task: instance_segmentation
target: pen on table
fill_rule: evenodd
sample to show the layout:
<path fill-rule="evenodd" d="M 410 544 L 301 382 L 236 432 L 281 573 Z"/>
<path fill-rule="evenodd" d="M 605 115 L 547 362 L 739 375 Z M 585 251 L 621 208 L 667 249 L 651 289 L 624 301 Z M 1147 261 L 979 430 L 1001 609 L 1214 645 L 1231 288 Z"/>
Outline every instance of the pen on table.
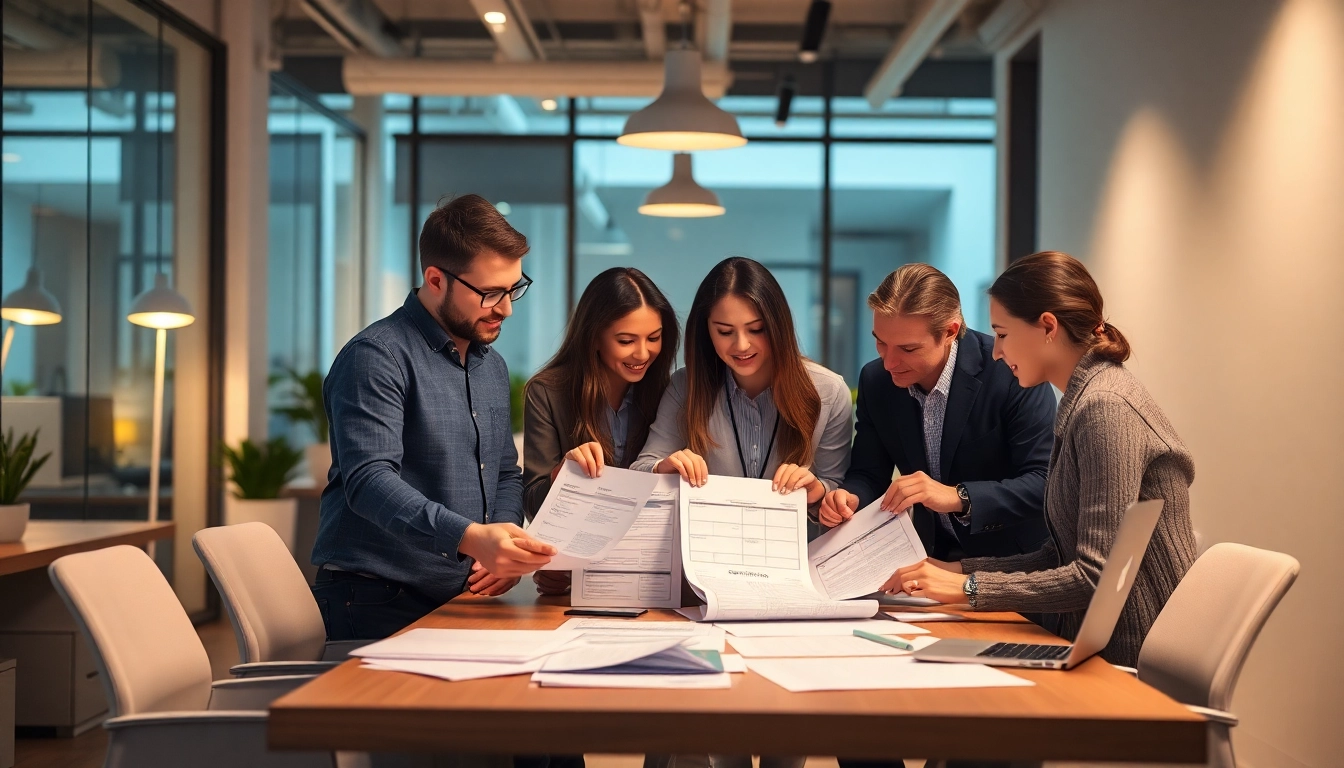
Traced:
<path fill-rule="evenodd" d="M 908 642 L 897 637 L 891 637 L 872 633 L 862 630 L 854 629 L 852 635 L 874 642 L 907 651 L 914 651 L 915 647 Z"/>

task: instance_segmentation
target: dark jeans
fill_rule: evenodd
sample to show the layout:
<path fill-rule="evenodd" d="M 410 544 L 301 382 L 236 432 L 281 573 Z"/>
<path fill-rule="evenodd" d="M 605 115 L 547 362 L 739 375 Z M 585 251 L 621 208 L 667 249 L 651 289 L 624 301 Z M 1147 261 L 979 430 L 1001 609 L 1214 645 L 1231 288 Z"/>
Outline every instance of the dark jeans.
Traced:
<path fill-rule="evenodd" d="M 399 583 L 383 579 L 371 578 L 348 572 L 324 569 L 318 572 L 312 591 L 321 613 L 328 640 L 375 640 L 385 638 L 398 631 L 440 607 L 438 603 Z"/>

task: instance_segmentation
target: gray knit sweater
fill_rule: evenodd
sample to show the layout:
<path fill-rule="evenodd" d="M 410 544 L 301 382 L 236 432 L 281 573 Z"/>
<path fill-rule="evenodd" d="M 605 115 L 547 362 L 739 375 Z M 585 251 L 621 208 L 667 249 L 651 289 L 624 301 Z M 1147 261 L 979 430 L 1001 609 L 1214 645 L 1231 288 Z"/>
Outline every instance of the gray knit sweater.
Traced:
<path fill-rule="evenodd" d="M 1059 634 L 1075 639 L 1127 505 L 1137 500 L 1164 499 L 1164 508 L 1113 636 L 1101 656 L 1112 663 L 1135 666 L 1147 631 L 1198 554 L 1190 518 L 1189 487 L 1195 474 L 1191 455 L 1146 389 L 1127 369 L 1087 353 L 1074 371 L 1059 407 L 1055 427 L 1055 440 L 1046 483 L 1045 510 L 1052 537 L 1036 552 L 1001 558 L 971 558 L 962 561 L 965 573 L 976 572 L 978 609 L 1060 613 Z"/>

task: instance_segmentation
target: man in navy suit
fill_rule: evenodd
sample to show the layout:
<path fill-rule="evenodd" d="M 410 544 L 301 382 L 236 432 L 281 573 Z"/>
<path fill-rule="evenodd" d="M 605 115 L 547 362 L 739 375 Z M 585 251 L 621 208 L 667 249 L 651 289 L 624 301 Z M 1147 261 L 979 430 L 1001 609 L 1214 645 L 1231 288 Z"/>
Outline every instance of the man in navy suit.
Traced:
<path fill-rule="evenodd" d="M 926 264 L 907 264 L 889 275 L 867 301 L 874 312 L 873 332 L 880 357 L 863 367 L 859 385 L 856 434 L 850 466 L 841 487 L 825 496 L 817 519 L 828 528 L 839 524 L 876 499 L 883 499 L 883 508 L 896 513 L 913 506 L 913 522 L 930 557 L 948 562 L 966 556 L 1006 556 L 1037 550 L 1048 534 L 1044 517 L 1044 485 L 1052 446 L 1056 399 L 1048 383 L 1023 390 L 1006 364 L 993 359 L 993 336 L 965 329 L 958 291 L 946 275 Z"/>

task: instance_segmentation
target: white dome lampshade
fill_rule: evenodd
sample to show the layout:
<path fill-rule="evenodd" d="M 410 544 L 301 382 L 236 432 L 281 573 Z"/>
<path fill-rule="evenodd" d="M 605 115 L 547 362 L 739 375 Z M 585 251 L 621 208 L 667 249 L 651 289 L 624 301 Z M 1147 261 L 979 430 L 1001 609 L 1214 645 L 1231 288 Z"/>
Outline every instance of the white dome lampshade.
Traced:
<path fill-rule="evenodd" d="M 725 210 L 715 193 L 699 185 L 693 178 L 691 155 L 677 152 L 674 156 L 673 178 L 665 185 L 651 191 L 646 197 L 643 205 L 638 208 L 639 213 L 652 216 L 683 218 L 711 217 L 725 214 Z"/>
<path fill-rule="evenodd" d="M 191 325 L 195 320 L 190 304 L 185 297 L 169 287 L 166 274 L 158 273 L 153 287 L 139 295 L 134 301 L 127 318 L 132 324 L 155 329 L 174 329 Z"/>
<path fill-rule="evenodd" d="M 701 83 L 701 61 L 699 52 L 693 49 L 667 50 L 665 57 L 665 79 L 662 92 L 655 101 L 629 117 L 617 142 L 623 145 L 644 148 L 677 151 L 693 151 L 723 149 L 743 146 L 747 143 L 735 118 L 709 101 L 704 95 Z"/>
<path fill-rule="evenodd" d="M 33 326 L 55 324 L 60 322 L 62 318 L 61 309 L 56 298 L 44 288 L 41 273 L 37 268 L 28 268 L 25 284 L 4 298 L 0 308 L 0 318 L 20 324 Z"/>

